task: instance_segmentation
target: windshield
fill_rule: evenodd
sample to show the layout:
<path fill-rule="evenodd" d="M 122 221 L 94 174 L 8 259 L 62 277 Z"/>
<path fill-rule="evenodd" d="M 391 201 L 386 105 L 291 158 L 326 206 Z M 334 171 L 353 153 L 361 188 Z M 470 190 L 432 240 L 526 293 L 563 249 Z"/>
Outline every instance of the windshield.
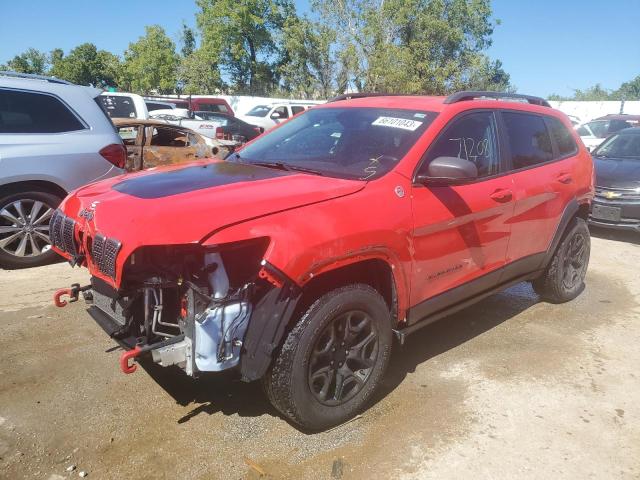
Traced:
<path fill-rule="evenodd" d="M 616 134 L 606 140 L 594 151 L 593 156 L 598 157 L 634 158 L 640 159 L 640 135 L 636 134 Z"/>
<path fill-rule="evenodd" d="M 244 115 L 248 116 L 263 117 L 264 117 L 268 114 L 271 109 L 271 107 L 263 105 L 261 105 L 253 108 L 248 112 Z"/>
<path fill-rule="evenodd" d="M 280 164 L 293 169 L 306 169 L 334 177 L 367 180 L 378 178 L 394 168 L 409 150 L 438 114 L 431 112 L 376 108 L 320 108 L 310 110 L 287 122 L 277 129 L 253 142 L 231 157 L 244 162 Z"/>
<path fill-rule="evenodd" d="M 594 136 L 598 138 L 604 138 L 607 136 L 608 126 L 608 121 L 593 121 L 595 122 L 590 122 L 586 125 L 592 130 Z"/>

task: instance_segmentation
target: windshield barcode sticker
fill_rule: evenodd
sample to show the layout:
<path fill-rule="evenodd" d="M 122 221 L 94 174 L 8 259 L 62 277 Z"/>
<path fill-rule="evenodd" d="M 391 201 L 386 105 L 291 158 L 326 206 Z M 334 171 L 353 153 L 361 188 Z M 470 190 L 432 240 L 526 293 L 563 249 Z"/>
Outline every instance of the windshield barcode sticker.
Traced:
<path fill-rule="evenodd" d="M 421 122 L 409 119 L 390 117 L 379 117 L 371 124 L 373 125 L 404 129 L 405 130 L 415 131 L 419 127 L 421 126 L 423 122 Z"/>

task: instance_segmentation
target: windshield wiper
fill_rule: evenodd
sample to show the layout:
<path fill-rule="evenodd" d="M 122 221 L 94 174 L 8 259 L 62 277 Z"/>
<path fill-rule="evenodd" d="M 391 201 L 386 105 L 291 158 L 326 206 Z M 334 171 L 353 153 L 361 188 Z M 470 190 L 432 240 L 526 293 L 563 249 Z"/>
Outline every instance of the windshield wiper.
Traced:
<path fill-rule="evenodd" d="M 252 164 L 269 168 L 275 168 L 287 171 L 297 171 L 310 174 L 322 176 L 325 174 L 317 170 L 307 168 L 289 164 L 286 164 L 282 162 L 248 162 Z"/>

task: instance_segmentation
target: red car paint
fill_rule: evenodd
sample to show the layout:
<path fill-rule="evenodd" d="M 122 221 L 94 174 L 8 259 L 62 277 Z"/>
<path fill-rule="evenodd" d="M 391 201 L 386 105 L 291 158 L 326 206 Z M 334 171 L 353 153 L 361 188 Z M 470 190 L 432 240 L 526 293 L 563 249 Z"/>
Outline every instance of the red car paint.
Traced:
<path fill-rule="evenodd" d="M 492 100 L 472 100 L 446 104 L 441 97 L 396 97 L 371 97 L 318 106 L 313 109 L 371 107 L 429 111 L 439 114 L 410 150 L 389 173 L 373 181 L 348 180 L 297 173 L 198 189 L 156 198 L 132 195 L 114 188 L 124 181 L 185 168 L 180 166 L 151 170 L 99 182 L 74 191 L 61 205 L 62 212 L 77 222 L 76 237 L 82 229 L 84 241 L 98 233 L 118 239 L 122 246 L 117 256 L 115 279 L 98 271 L 89 254 L 83 259 L 91 274 L 118 288 L 122 283 L 123 266 L 139 247 L 153 245 L 201 244 L 207 246 L 220 245 L 265 236 L 270 240 L 263 259 L 302 287 L 312 278 L 342 266 L 368 259 L 379 259 L 391 266 L 397 294 L 397 320 L 405 323 L 407 310 L 425 300 L 522 259 L 545 252 L 549 249 L 566 206 L 572 201 L 587 209 L 593 194 L 593 168 L 591 158 L 564 115 L 550 108 L 523 103 Z M 571 131 L 578 148 L 575 155 L 525 170 L 505 173 L 473 183 L 442 188 L 425 186 L 412 181 L 421 157 L 447 124 L 459 115 L 472 110 L 502 110 L 527 112 L 556 118 Z M 190 164 L 204 168 L 209 162 Z M 90 211 L 91 215 L 78 216 L 81 211 Z"/>

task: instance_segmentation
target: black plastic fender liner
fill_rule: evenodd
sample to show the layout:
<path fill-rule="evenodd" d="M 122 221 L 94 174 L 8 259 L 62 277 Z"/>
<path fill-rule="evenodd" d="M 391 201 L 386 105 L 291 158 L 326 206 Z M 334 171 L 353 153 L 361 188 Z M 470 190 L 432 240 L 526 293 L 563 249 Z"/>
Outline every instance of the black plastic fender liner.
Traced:
<path fill-rule="evenodd" d="M 555 233 L 547 250 L 544 259 L 538 268 L 542 270 L 548 266 L 560 243 L 568 226 L 577 214 L 580 207 L 578 201 L 573 199 L 567 204 L 557 227 Z"/>
<path fill-rule="evenodd" d="M 248 382 L 257 380 L 265 374 L 273 358 L 273 353 L 280 343 L 284 335 L 286 327 L 289 323 L 302 294 L 302 290 L 294 282 L 272 267 L 267 265 L 272 272 L 284 279 L 283 286 L 279 288 L 274 286 L 253 306 L 253 310 L 245 336 L 243 347 L 243 352 L 240 359 L 240 371 L 243 381 Z"/>

